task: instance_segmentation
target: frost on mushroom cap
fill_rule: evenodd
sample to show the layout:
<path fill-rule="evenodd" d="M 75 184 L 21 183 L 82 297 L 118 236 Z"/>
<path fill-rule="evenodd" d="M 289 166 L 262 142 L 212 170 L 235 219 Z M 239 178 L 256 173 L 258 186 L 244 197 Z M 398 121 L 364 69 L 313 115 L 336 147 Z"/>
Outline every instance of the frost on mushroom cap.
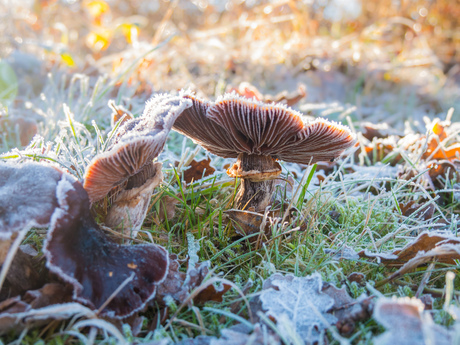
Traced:
<path fill-rule="evenodd" d="M 254 100 L 250 100 L 233 93 L 218 98 L 215 103 L 203 101 L 192 96 L 188 96 L 193 102 L 193 106 L 187 109 L 179 116 L 172 128 L 188 136 L 213 154 L 228 158 L 236 158 L 241 153 L 270 156 L 274 158 L 290 162 L 301 163 L 307 163 L 333 159 L 337 157 L 346 149 L 353 145 L 355 141 L 355 137 L 348 127 L 323 119 L 317 119 L 313 121 L 306 121 L 302 114 L 280 104 L 267 104 Z"/>
<path fill-rule="evenodd" d="M 169 132 L 175 120 L 184 110 L 192 105 L 191 100 L 184 98 L 183 92 L 178 95 L 159 94 L 151 98 L 147 103 L 142 116 L 125 122 L 120 127 L 114 136 L 114 140 L 109 150 L 95 157 L 87 169 L 85 175 L 84 187 L 88 193 L 92 203 L 105 197 L 112 188 L 122 183 L 135 174 L 141 171 L 143 167 L 157 157 L 163 148 Z"/>
<path fill-rule="evenodd" d="M 90 203 L 86 192 L 78 181 L 71 181 L 67 176 L 63 176 L 57 187 L 56 193 L 58 202 L 58 206 L 52 217 L 44 248 L 48 268 L 63 279 L 74 286 L 74 298 L 94 308 L 100 308 L 111 296 L 113 298 L 102 311 L 103 315 L 121 318 L 129 316 L 140 310 L 154 297 L 157 285 L 164 280 L 168 271 L 169 261 L 168 253 L 163 247 L 151 244 L 141 245 L 120 245 L 114 242 L 104 234 L 90 214 Z M 111 295 L 120 287 L 122 287 L 114 297 Z"/>
<path fill-rule="evenodd" d="M 0 162 L 0 239 L 6 239 L 10 238 L 11 234 L 24 228 L 37 227 L 43 227 L 48 225 L 52 214 L 57 206 L 57 201 L 55 195 L 56 186 L 63 173 L 54 167 L 36 163 L 10 163 Z"/>

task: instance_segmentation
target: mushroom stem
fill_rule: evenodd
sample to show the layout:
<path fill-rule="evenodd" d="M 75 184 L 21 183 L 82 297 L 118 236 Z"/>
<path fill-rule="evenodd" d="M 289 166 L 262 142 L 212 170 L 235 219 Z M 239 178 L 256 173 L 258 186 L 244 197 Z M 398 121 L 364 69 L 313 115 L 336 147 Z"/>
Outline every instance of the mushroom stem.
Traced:
<path fill-rule="evenodd" d="M 274 179 L 281 173 L 281 166 L 271 156 L 255 155 L 250 155 L 242 152 L 238 157 L 237 162 L 226 172 L 231 176 L 241 178 L 240 188 L 235 198 L 235 204 L 238 209 L 249 209 L 253 207 L 256 212 L 264 211 L 270 203 L 274 188 L 275 183 Z"/>

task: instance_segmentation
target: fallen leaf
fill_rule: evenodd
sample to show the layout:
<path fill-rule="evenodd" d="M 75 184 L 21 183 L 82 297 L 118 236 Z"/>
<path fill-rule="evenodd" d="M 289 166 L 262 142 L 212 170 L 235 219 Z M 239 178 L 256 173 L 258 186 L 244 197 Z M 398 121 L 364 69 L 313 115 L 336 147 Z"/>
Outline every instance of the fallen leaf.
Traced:
<path fill-rule="evenodd" d="M 355 329 L 356 322 L 369 319 L 372 313 L 373 305 L 373 298 L 363 294 L 356 300 L 349 296 L 348 292 L 346 291 L 345 286 L 339 289 L 335 286 L 333 284 L 325 283 L 322 289 L 322 292 L 328 295 L 334 300 L 334 304 L 332 308 L 329 312 L 335 316 L 338 320 L 336 324 L 337 328 L 342 335 L 350 335 Z"/>
<path fill-rule="evenodd" d="M 454 259 L 458 258 L 456 252 L 460 246 L 460 238 L 455 237 L 451 234 L 443 232 L 424 232 L 404 247 L 404 248 L 395 250 L 391 253 L 371 253 L 366 250 L 357 253 L 362 257 L 372 258 L 379 257 L 383 263 L 389 266 L 400 266 L 415 258 L 420 252 L 426 259 L 429 251 L 441 248 L 435 252 L 430 253 L 436 257 L 437 261 L 450 264 L 455 264 Z M 450 245 L 449 250 L 445 245 Z"/>
<path fill-rule="evenodd" d="M 195 304 L 203 304 L 208 301 L 222 302 L 223 300 L 223 296 L 226 292 L 230 290 L 231 286 L 231 285 L 224 283 L 217 287 L 216 286 L 212 284 L 207 287 L 203 290 L 193 299 Z"/>
<path fill-rule="evenodd" d="M 38 132 L 38 126 L 35 120 L 21 117 L 4 117 L 0 116 L 0 132 L 5 134 L 4 138 L 13 142 L 17 144 L 17 139 L 19 139 L 19 144 L 25 147 L 30 143 L 32 139 Z M 15 136 L 18 135 L 18 138 Z"/>
<path fill-rule="evenodd" d="M 268 95 L 264 97 L 263 101 L 268 103 L 272 102 L 281 103 L 285 104 L 290 107 L 296 104 L 307 95 L 306 89 L 306 85 L 299 85 L 296 91 L 291 93 L 286 92 L 288 91 L 283 91 L 277 95 L 273 96 Z"/>
<path fill-rule="evenodd" d="M 165 195 L 160 199 L 159 204 L 158 217 L 160 222 L 163 223 L 164 221 L 173 219 L 176 213 L 176 206 L 181 202 L 177 197 L 173 197 L 168 195 Z"/>
<path fill-rule="evenodd" d="M 399 203 L 399 207 L 403 216 L 408 217 L 412 216 L 413 218 L 417 218 L 422 219 L 426 221 L 432 219 L 436 207 L 432 203 L 423 205 L 415 201 L 411 201 L 405 204 Z"/>
<path fill-rule="evenodd" d="M 37 163 L 27 163 L 17 164 L 0 162 L 0 239 L 5 240 L 10 238 L 12 234 L 26 228 L 37 227 L 45 227 L 50 223 L 50 219 L 57 205 L 56 192 L 56 186 L 63 173 L 59 170 L 51 166 Z"/>
<path fill-rule="evenodd" d="M 224 212 L 233 223 L 235 230 L 239 235 L 246 236 L 251 234 L 263 232 L 267 238 L 271 236 L 270 230 L 274 225 L 282 220 L 281 216 L 283 215 L 280 208 L 271 210 L 266 212 L 266 217 L 264 223 L 264 214 L 255 212 L 253 207 L 248 210 L 230 209 Z M 291 220 L 292 214 L 290 213 L 286 220 Z M 257 237 L 252 239 L 256 241 Z"/>
<path fill-rule="evenodd" d="M 239 95 L 248 98 L 254 98 L 257 100 L 262 101 L 264 97 L 260 91 L 253 85 L 247 82 L 241 82 L 237 88 L 233 87 L 231 87 L 227 88 L 227 92 L 235 92 Z"/>
<path fill-rule="evenodd" d="M 363 286 L 365 285 L 365 275 L 362 273 L 358 272 L 354 272 L 348 275 L 347 279 L 350 283 L 355 282 L 360 285 Z"/>
<path fill-rule="evenodd" d="M 132 120 L 134 117 L 126 108 L 121 105 L 116 105 L 114 101 L 110 100 L 107 105 L 112 109 L 111 118 L 111 127 L 113 128 L 118 121 L 122 120 L 119 126 L 127 121 Z"/>
<path fill-rule="evenodd" d="M 161 304 L 165 302 L 165 298 L 168 296 L 172 298 L 179 303 L 183 303 L 189 296 L 191 291 L 193 290 L 201 284 L 209 272 L 209 262 L 206 261 L 189 268 L 186 273 L 180 271 L 180 264 L 175 254 L 171 254 L 170 257 L 169 271 L 164 281 L 158 285 L 155 301 Z"/>
<path fill-rule="evenodd" d="M 241 327 L 237 327 L 241 325 L 239 325 L 226 329 L 221 330 L 221 337 L 218 339 L 215 338 L 210 341 L 210 345 L 241 345 L 256 344 L 277 345 L 281 345 L 282 343 L 278 335 L 271 331 L 269 327 L 263 324 L 258 323 L 254 325 L 253 330 Z"/>
<path fill-rule="evenodd" d="M 162 247 L 153 244 L 127 245 L 120 245 L 106 236 L 91 214 L 89 198 L 81 183 L 64 175 L 57 187 L 56 193 L 59 204 L 54 213 L 43 250 L 47 260 L 47 266 L 49 270 L 73 286 L 75 299 L 95 309 L 100 309 L 99 315 L 122 319 L 132 315 L 143 309 L 155 295 L 157 285 L 164 280 L 168 272 L 169 258 L 168 252 Z"/>
<path fill-rule="evenodd" d="M 192 160 L 188 169 L 184 171 L 184 181 L 188 184 L 193 181 L 197 181 L 205 177 L 212 175 L 216 170 L 216 169 L 210 166 L 211 158 L 207 158 L 199 161 Z"/>
<path fill-rule="evenodd" d="M 390 140 L 386 139 L 375 139 L 366 146 L 365 146 L 355 152 L 355 160 L 359 161 L 360 156 L 368 157 L 364 161 L 366 164 L 367 162 L 372 165 L 383 160 L 385 158 L 391 157 L 388 163 L 392 166 L 394 166 L 403 159 L 401 155 L 397 152 L 394 142 Z"/>
<path fill-rule="evenodd" d="M 10 304 L 8 308 L 1 310 L 0 317 L 0 335 L 10 331 L 19 332 L 27 328 L 37 327 L 45 325 L 54 320 L 67 320 L 74 316 L 90 318 L 95 318 L 96 316 L 94 311 L 77 303 L 70 303 L 58 304 L 36 309 L 31 309 L 30 305 L 26 304 L 23 302 L 16 300 L 15 304 L 9 301 Z"/>
<path fill-rule="evenodd" d="M 386 123 L 375 124 L 368 122 L 366 122 L 361 125 L 362 129 L 362 135 L 371 142 L 374 138 L 381 139 L 389 137 L 391 135 L 398 135 L 402 134 L 398 132 L 393 129 Z"/>
<path fill-rule="evenodd" d="M 307 339 L 312 343 L 320 340 L 320 332 L 328 327 L 328 324 L 333 324 L 338 321 L 336 317 L 327 312 L 334 306 L 334 300 L 329 296 L 321 292 L 322 288 L 322 280 L 319 272 L 306 277 L 296 277 L 290 274 L 283 276 L 280 274 L 275 274 L 268 278 L 263 284 L 263 289 L 259 297 L 262 303 L 263 310 L 266 310 L 266 315 L 275 320 L 280 332 L 285 338 L 293 340 L 293 331 L 295 332 L 297 339 Z"/>
<path fill-rule="evenodd" d="M 441 121 L 438 119 L 434 119 L 433 121 L 427 123 L 427 130 L 431 130 L 433 134 L 428 138 L 428 143 L 425 151 L 422 156 L 423 159 L 432 160 L 449 160 L 460 159 L 460 144 L 453 140 L 445 142 L 451 135 L 455 130 L 450 128 L 450 121 Z M 423 136 L 419 139 L 427 138 Z"/>
<path fill-rule="evenodd" d="M 424 305 L 420 300 L 413 298 L 414 299 L 406 298 L 380 298 L 376 303 L 373 315 L 376 321 L 383 325 L 387 329 L 386 332 L 379 336 L 375 340 L 375 345 L 413 345 L 428 344 L 443 345 L 452 344 L 452 335 L 444 328 L 434 323 L 429 313 L 424 311 Z"/>
<path fill-rule="evenodd" d="M 45 307 L 50 305 L 66 303 L 72 301 L 73 297 L 73 290 L 72 286 L 68 285 L 64 285 L 60 283 L 48 283 L 39 289 L 27 291 L 24 296 L 23 300 L 30 305 L 33 309 L 37 309 Z"/>
<path fill-rule="evenodd" d="M 256 212 L 234 209 L 230 209 L 225 212 L 228 216 L 235 226 L 235 231 L 242 236 L 246 236 L 252 234 L 259 233 L 262 229 L 264 233 L 267 233 L 269 229 L 268 228 L 269 223 L 264 224 L 263 230 L 261 227 L 263 220 L 264 215 Z"/>
<path fill-rule="evenodd" d="M 22 248 L 19 248 L 16 253 L 14 258 L 8 270 L 6 278 L 8 292 L 11 296 L 22 295 L 27 291 L 36 289 L 43 286 L 48 276 L 48 271 L 44 268 L 40 269 L 41 264 L 38 260 L 34 260 L 34 257 L 23 252 Z"/>
<path fill-rule="evenodd" d="M 429 168 L 428 175 L 434 187 L 438 189 L 443 189 L 446 184 L 446 180 L 452 181 L 455 183 L 460 181 L 460 176 L 459 171 L 460 161 L 456 159 L 453 159 L 452 162 L 447 160 L 442 160 L 428 163 L 426 168 Z"/>
<path fill-rule="evenodd" d="M 296 104 L 303 98 L 307 95 L 306 90 L 306 86 L 302 84 L 298 86 L 297 90 L 291 93 L 285 90 L 281 92 L 274 96 L 270 95 L 264 95 L 253 85 L 247 82 L 241 82 L 237 88 L 233 87 L 227 88 L 227 92 L 235 92 L 239 95 L 248 98 L 254 98 L 257 100 L 267 103 L 273 103 L 271 102 L 281 103 L 285 104 L 290 107 Z"/>
<path fill-rule="evenodd" d="M 456 264 L 454 260 L 460 260 L 460 244 L 442 244 L 437 246 L 433 249 L 426 251 L 421 251 L 414 257 L 408 260 L 399 270 L 395 272 L 389 277 L 383 280 L 384 282 L 388 282 L 397 278 L 423 264 L 434 261 Z"/>
<path fill-rule="evenodd" d="M 346 245 L 345 245 L 338 249 L 329 249 L 331 248 L 324 249 L 324 252 L 331 255 L 332 259 L 337 260 L 343 260 L 341 259 L 350 260 L 356 260 L 360 259 L 358 254 L 353 248 Z"/>
<path fill-rule="evenodd" d="M 425 294 L 421 296 L 420 297 L 420 301 L 424 304 L 425 310 L 432 310 L 433 308 L 434 301 L 433 297 L 429 294 Z"/>
<path fill-rule="evenodd" d="M 176 345 L 210 345 L 212 340 L 217 338 L 211 336 L 207 336 L 201 335 L 203 336 L 197 336 L 199 337 L 185 339 L 176 343 L 173 343 Z M 169 342 L 165 344 L 164 343 L 160 343 L 150 344 L 153 345 L 164 345 L 173 344 Z"/>

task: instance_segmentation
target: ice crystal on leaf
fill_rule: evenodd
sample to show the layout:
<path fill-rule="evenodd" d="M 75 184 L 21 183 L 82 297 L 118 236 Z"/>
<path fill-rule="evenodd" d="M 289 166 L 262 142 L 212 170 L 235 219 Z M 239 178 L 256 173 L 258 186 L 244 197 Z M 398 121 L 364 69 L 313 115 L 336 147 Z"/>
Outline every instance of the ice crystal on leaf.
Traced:
<path fill-rule="evenodd" d="M 322 280 L 319 272 L 306 277 L 296 277 L 292 275 L 283 276 L 279 274 L 275 274 L 264 282 L 264 289 L 260 296 L 263 308 L 268 316 L 273 318 L 277 321 L 280 330 L 286 338 L 291 338 L 291 331 L 294 330 L 296 334 L 300 339 L 305 339 L 309 344 L 319 340 L 320 332 L 328 327 L 328 324 L 334 323 L 338 320 L 332 315 L 327 313 L 330 308 L 334 305 L 334 300 L 327 295 L 321 292 L 322 286 Z"/>

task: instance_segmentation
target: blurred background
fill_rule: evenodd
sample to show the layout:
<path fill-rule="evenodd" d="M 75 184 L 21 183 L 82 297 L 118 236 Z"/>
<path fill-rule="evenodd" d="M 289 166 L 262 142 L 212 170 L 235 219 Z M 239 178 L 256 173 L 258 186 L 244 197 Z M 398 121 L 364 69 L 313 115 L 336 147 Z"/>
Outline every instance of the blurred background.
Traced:
<path fill-rule="evenodd" d="M 343 121 L 347 116 L 353 121 L 385 122 L 396 128 L 404 129 L 404 120 L 418 121 L 423 117 L 444 116 L 448 109 L 454 107 L 453 121 L 460 118 L 460 2 L 450 0 L 386 0 L 372 1 L 350 0 L 135 0 L 128 1 L 108 0 L 83 1 L 73 0 L 0 0 L 0 103 L 12 109 L 27 108 L 27 102 L 43 96 L 44 86 L 50 82 L 50 75 L 66 74 L 69 78 L 53 80 L 63 88 L 69 87 L 70 80 L 86 75 L 88 88 L 101 87 L 112 80 L 115 88 L 122 86 L 134 91 L 128 95 L 117 95 L 122 104 L 124 98 L 135 97 L 143 103 L 153 92 L 192 88 L 199 95 L 211 99 L 227 91 L 234 90 L 241 94 L 268 100 L 280 100 L 303 112 L 323 116 L 338 114 L 334 119 Z M 96 85 L 99 76 L 107 76 L 106 81 Z"/>

